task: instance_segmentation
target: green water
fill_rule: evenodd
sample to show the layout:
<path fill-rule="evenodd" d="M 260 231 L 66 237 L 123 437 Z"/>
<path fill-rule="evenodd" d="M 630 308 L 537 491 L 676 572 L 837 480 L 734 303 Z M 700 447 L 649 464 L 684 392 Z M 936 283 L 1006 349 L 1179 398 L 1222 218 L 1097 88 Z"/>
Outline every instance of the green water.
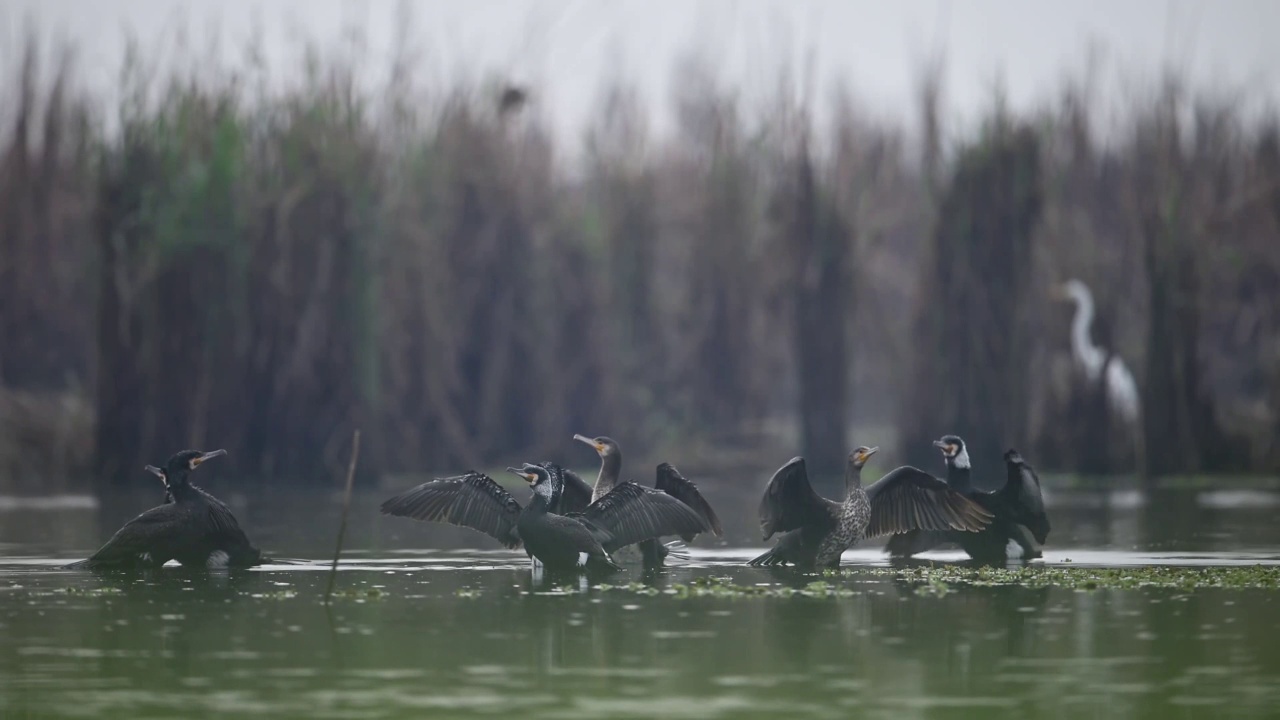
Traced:
<path fill-rule="evenodd" d="M 1261 588 L 993 586 L 953 583 L 938 592 L 895 574 L 874 544 L 846 554 L 846 573 L 823 579 L 742 566 L 761 546 L 751 527 L 750 497 L 719 500 L 727 526 L 723 542 L 696 542 L 689 562 L 647 580 L 634 566 L 606 581 L 615 588 L 538 585 L 523 554 L 497 550 L 486 538 L 464 530 L 376 516 L 377 493 L 358 498 L 334 602 L 322 604 L 335 515 L 332 497 L 291 496 L 228 500 L 256 541 L 275 554 L 307 561 L 223 574 L 190 573 L 174 566 L 140 576 L 103 576 L 55 569 L 68 558 L 83 556 L 146 499 L 127 499 L 97 509 L 69 504 L 0 508 L 0 718 L 100 718 L 301 717 L 314 718 L 519 717 L 1124 718 L 1275 717 L 1280 706 L 1280 591 Z M 1192 496 L 1153 507 L 1100 496 L 1058 497 L 1045 565 L 1062 568 L 1172 566 L 1272 566 L 1280 564 L 1280 543 L 1273 542 L 1274 496 Z M 804 588 L 818 579 L 825 583 L 822 596 L 780 596 L 782 588 Z M 689 597 L 691 582 L 740 590 Z M 959 553 L 929 555 L 936 563 L 957 563 Z M 768 593 L 744 596 L 741 588 L 770 588 Z"/>

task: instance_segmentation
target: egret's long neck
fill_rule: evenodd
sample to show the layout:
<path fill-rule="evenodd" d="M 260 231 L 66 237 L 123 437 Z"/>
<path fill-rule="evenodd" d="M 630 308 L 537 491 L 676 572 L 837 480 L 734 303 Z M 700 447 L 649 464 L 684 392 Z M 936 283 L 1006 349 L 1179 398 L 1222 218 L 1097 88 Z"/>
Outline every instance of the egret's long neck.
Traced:
<path fill-rule="evenodd" d="M 591 500 L 594 502 L 608 493 L 616 486 L 619 478 L 622 459 L 620 451 L 615 450 L 602 457 L 601 467 L 594 487 Z"/>
<path fill-rule="evenodd" d="M 1103 354 L 1092 342 L 1090 335 L 1090 330 L 1094 316 L 1094 304 L 1090 294 L 1086 292 L 1072 294 L 1077 308 L 1072 325 L 1072 334 L 1071 338 L 1073 352 L 1085 369 L 1090 379 L 1096 379 L 1101 370 L 1104 361 Z"/>

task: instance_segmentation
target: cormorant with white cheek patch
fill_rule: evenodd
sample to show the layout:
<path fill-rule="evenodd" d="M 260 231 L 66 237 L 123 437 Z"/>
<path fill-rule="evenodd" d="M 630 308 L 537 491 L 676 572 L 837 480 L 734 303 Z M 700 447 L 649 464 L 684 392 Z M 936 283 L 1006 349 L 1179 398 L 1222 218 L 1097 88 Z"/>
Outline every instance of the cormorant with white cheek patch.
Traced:
<path fill-rule="evenodd" d="M 933 532 L 911 532 L 891 538 L 885 548 L 893 557 L 907 557 L 947 543 L 956 543 L 974 560 L 985 563 L 1001 563 L 1006 562 L 1010 541 L 1020 547 L 1023 559 L 1041 557 L 1041 549 L 1051 528 L 1044 506 L 1039 480 L 1034 470 L 1016 450 L 1010 449 L 1004 455 L 1006 466 L 1006 478 L 1002 487 L 994 491 L 984 491 L 973 487 L 971 479 L 971 462 L 964 441 L 956 435 L 946 435 L 933 443 L 941 450 L 947 466 L 946 480 L 949 486 L 977 503 L 994 516 L 994 521 L 979 533 Z"/>

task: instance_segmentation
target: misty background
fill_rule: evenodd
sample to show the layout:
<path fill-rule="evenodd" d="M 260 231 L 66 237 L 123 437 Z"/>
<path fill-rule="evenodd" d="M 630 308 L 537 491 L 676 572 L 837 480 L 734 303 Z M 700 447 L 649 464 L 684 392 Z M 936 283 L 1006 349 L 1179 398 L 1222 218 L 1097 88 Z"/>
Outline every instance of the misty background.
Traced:
<path fill-rule="evenodd" d="M 429 3 L 371 2 L 46 2 L 6 2 L 0 29 L 0 484 L 24 492 L 136 483 L 140 468 L 186 446 L 228 448 L 227 474 L 244 482 L 336 483 L 352 429 L 363 430 L 362 480 L 548 458 L 589 467 L 572 433 L 616 437 L 634 468 L 667 459 L 688 472 L 731 468 L 758 479 L 796 453 L 833 472 L 854 444 L 881 445 L 898 461 L 938 469 L 931 440 L 952 431 L 968 439 L 976 464 L 994 467 L 1010 445 L 1044 470 L 1085 474 L 1276 473 L 1280 461 L 1280 124 L 1275 109 L 1280 7 L 1268 2 L 1103 3 L 531 2 Z M 1098 307 L 1091 338 L 1133 370 L 1143 403 L 1137 422 L 1118 417 L 1070 353 L 1071 305 L 1054 294 L 1069 277 L 1085 281 Z"/>

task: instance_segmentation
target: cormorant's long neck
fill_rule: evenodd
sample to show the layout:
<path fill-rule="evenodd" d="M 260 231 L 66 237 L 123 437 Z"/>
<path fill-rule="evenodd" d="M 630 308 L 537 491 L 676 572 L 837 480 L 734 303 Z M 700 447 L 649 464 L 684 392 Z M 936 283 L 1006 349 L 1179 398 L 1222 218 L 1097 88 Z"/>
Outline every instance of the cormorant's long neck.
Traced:
<path fill-rule="evenodd" d="M 969 491 L 972 487 L 967 452 L 962 455 L 947 461 L 947 474 L 946 481 L 949 486 L 958 491 L 963 492 Z"/>
<path fill-rule="evenodd" d="M 198 490 L 190 484 L 185 474 L 171 476 L 171 478 L 167 483 L 167 490 L 169 494 L 175 502 L 192 499 L 198 495 Z"/>
<path fill-rule="evenodd" d="M 557 507 L 563 489 L 556 486 L 553 480 L 544 480 L 534 486 L 532 499 L 529 506 L 523 511 L 533 516 L 544 514 L 551 512 L 553 508 Z"/>
<path fill-rule="evenodd" d="M 861 467 L 851 463 L 847 463 L 845 471 L 845 486 L 846 492 L 845 501 L 848 502 L 854 498 L 862 487 L 861 480 Z"/>
<path fill-rule="evenodd" d="M 527 514 L 530 516 L 535 516 L 545 514 L 549 512 L 551 506 L 551 502 L 548 497 L 542 494 L 535 492 L 533 495 L 529 505 L 524 510 L 522 515 Z"/>
<path fill-rule="evenodd" d="M 610 492 L 618 484 L 622 459 L 619 451 L 615 450 L 602 457 L 601 467 L 593 491 L 591 501 L 594 502 Z"/>

